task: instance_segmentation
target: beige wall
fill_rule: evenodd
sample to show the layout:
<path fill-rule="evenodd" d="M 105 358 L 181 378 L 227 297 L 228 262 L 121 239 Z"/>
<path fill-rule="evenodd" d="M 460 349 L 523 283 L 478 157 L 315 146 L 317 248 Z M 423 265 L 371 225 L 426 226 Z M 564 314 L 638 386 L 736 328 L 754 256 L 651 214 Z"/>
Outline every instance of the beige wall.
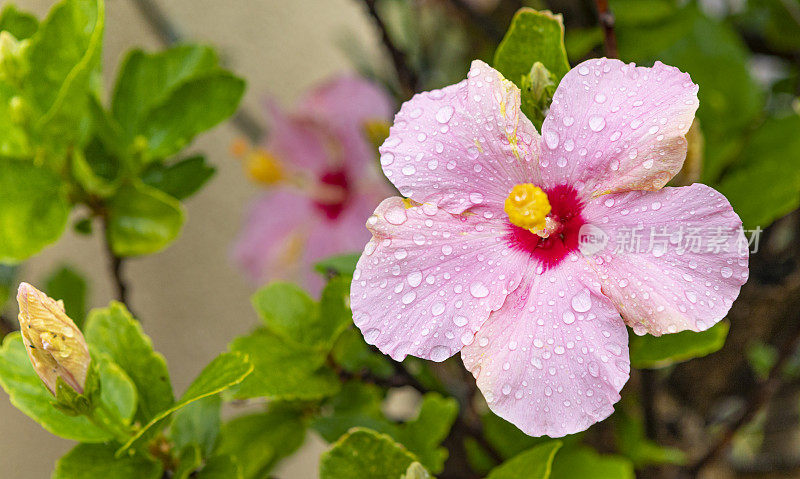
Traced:
<path fill-rule="evenodd" d="M 188 221 L 180 239 L 163 253 L 131 261 L 127 273 L 131 286 L 131 305 L 142 319 L 145 331 L 152 337 L 156 348 L 166 356 L 176 389 L 180 393 L 207 362 L 224 349 L 231 337 L 248 331 L 257 321 L 248 303 L 253 288 L 229 261 L 229 251 L 249 201 L 260 192 L 244 180 L 237 163 L 226 152 L 237 132 L 227 124 L 200 138 L 191 149 L 205 152 L 219 171 L 208 187 L 187 203 Z M 189 38 L 217 45 L 230 67 L 249 81 L 246 104 L 258 113 L 262 97 L 269 92 L 289 103 L 311 84 L 350 66 L 334 42 L 348 31 L 357 35 L 376 52 L 371 26 L 367 21 L 357 0 L 158 0 Z M 3 392 L 0 396 L 0 476 L 11 478 L 48 478 L 55 460 L 71 447 L 71 443 L 48 434 L 11 406 Z M 25 266 L 24 279 L 36 285 L 56 266 L 66 261 L 84 271 L 91 280 L 90 306 L 104 306 L 111 298 L 104 252 L 97 238 L 87 239 L 68 232 L 61 241 Z M 110 82 L 124 51 L 134 46 L 156 49 L 160 45 L 129 0 L 107 0 L 107 22 L 105 52 L 106 87 Z M 281 478 L 315 478 L 321 441 L 313 437 L 302 453 L 284 464 L 276 474 Z M 44 0 L 15 0 L 19 7 L 44 15 L 53 2 Z"/>

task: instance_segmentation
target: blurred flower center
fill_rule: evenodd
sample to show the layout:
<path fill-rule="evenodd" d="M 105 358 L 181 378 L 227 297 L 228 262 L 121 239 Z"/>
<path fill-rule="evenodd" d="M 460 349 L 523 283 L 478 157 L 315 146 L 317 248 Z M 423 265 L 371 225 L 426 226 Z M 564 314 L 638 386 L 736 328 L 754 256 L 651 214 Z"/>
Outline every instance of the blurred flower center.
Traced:
<path fill-rule="evenodd" d="M 341 214 L 345 207 L 350 196 L 348 187 L 349 183 L 344 169 L 340 168 L 324 172 L 319 179 L 319 183 L 314 195 L 314 206 L 323 212 L 329 220 L 336 220 Z"/>

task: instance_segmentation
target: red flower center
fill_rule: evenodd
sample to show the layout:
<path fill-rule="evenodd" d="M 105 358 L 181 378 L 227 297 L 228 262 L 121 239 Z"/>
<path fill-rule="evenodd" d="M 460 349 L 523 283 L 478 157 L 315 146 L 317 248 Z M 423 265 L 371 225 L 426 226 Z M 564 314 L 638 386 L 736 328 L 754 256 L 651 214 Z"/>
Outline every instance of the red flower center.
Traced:
<path fill-rule="evenodd" d="M 553 188 L 544 190 L 552 208 L 549 217 L 558 223 L 558 227 L 552 232 L 548 238 L 543 238 L 527 230 L 508 223 L 508 232 L 504 238 L 512 249 L 527 252 L 542 265 L 545 270 L 557 265 L 570 253 L 579 247 L 579 232 L 582 225 L 586 223 L 582 216 L 583 204 L 578 198 L 576 190 L 570 186 L 562 185 Z"/>
<path fill-rule="evenodd" d="M 350 197 L 349 184 L 347 174 L 343 168 L 330 170 L 323 173 L 318 180 L 321 186 L 322 194 L 314 201 L 314 205 L 321 211 L 322 211 L 329 220 L 333 221 L 339 218 L 345 207 Z"/>

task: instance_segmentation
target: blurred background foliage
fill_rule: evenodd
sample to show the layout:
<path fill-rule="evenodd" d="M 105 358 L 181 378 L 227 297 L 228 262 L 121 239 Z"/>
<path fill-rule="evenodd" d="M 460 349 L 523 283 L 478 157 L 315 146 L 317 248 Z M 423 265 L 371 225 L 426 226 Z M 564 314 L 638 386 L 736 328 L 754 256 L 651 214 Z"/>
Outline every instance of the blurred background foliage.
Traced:
<path fill-rule="evenodd" d="M 378 60 L 354 34 L 337 38 L 358 72 L 383 84 L 400 103 L 412 94 L 460 81 L 474 57 L 492 63 L 523 88 L 526 112 L 537 122 L 566 66 L 608 53 L 645 66 L 659 60 L 688 72 L 700 87 L 700 108 L 690 134 L 687 163 L 674 184 L 707 183 L 725 193 L 749 230 L 758 230 L 758 252 L 751 257 L 751 277 L 726 320 L 703 334 L 685 333 L 658 338 L 631 336 L 632 378 L 614 415 L 585 432 L 559 440 L 529 437 L 490 412 L 457 358 L 436 365 L 411 358 L 397 365 L 366 344 L 352 323 L 347 296 L 354 255 L 326 259 L 316 269 L 328 282 L 319 300 L 289 283 L 269 283 L 252 297 L 260 322 L 252 333 L 235 338 L 176 401 L 163 360 L 131 314 L 119 304 L 90 312 L 86 294 L 93 285 L 75 267 L 58 267 L 41 284 L 49 295 L 63 299 L 68 313 L 85 332 L 91 347 L 104 352 L 105 375 L 132 435 L 129 444 L 116 444 L 104 432 L 50 408 L 51 399 L 28 365 L 15 332 L 8 335 L 0 352 L 1 382 L 16 406 L 58 435 L 83 442 L 59 461 L 53 477 L 268 477 L 281 460 L 295 453 L 311 433 L 331 444 L 320 461 L 320 477 L 492 478 L 523 477 L 796 477 L 800 472 L 800 271 L 800 216 L 800 0 L 612 0 L 608 2 L 585 0 L 355 0 L 372 23 L 384 50 Z M 66 227 L 105 238 L 117 298 L 129 304 L 124 273 L 125 258 L 158 252 L 177 239 L 186 220 L 182 202 L 201 189 L 214 174 L 213 162 L 185 150 L 195 137 L 234 115 L 244 91 L 244 81 L 221 66 L 214 48 L 186 43 L 156 52 L 132 51 L 123 59 L 115 80 L 101 78 L 100 62 L 106 7 L 99 0 L 64 0 L 43 20 L 5 3 L 0 14 L 0 294 L 4 334 L 14 329 L 10 302 L 27 260 L 58 240 Z M 515 20 L 533 32 L 498 47 L 520 7 L 562 13 L 566 35 L 562 48 L 555 17 L 535 14 Z M 240 114 L 236 124 L 256 142 L 260 128 Z M 549 75 L 523 75 L 538 60 Z M 137 451 L 129 456 L 114 456 L 117 449 Z M 236 405 L 222 415 L 222 401 Z M 616 48 L 607 35 L 612 24 Z M 136 403 L 122 392 L 134 390 Z M 154 389 L 154 377 L 167 382 Z M 128 361 L 133 354 L 150 360 Z M 250 85 L 267 92 L 270 85 Z"/>

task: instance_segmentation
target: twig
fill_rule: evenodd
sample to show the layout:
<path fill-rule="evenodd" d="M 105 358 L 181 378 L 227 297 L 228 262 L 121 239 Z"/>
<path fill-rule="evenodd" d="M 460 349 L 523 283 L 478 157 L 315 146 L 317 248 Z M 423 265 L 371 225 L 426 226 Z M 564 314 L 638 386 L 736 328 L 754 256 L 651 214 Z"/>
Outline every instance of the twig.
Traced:
<path fill-rule="evenodd" d="M 165 46 L 173 45 L 185 41 L 178 27 L 172 22 L 168 16 L 154 0 L 133 0 L 133 2 L 159 39 Z M 253 143 L 258 143 L 263 137 L 265 133 L 256 116 L 245 107 L 240 107 L 230 122 L 239 130 Z"/>
<path fill-rule="evenodd" d="M 380 16 L 376 8 L 375 0 L 363 0 L 369 14 L 380 33 L 382 43 L 390 56 L 400 84 L 408 96 L 412 95 L 418 90 L 419 84 L 418 75 L 408 63 L 406 53 L 395 45 L 389 33 L 386 25 Z"/>
<path fill-rule="evenodd" d="M 700 470 L 715 459 L 732 441 L 739 429 L 751 422 L 756 415 L 772 398 L 781 385 L 783 380 L 782 376 L 784 368 L 800 345 L 800 319 L 798 319 L 789 338 L 782 346 L 779 352 L 778 357 L 767 378 L 750 396 L 747 401 L 742 415 L 724 430 L 720 437 L 699 460 L 694 463 L 689 469 L 690 477 L 695 477 Z"/>
<path fill-rule="evenodd" d="M 105 247 L 109 260 L 110 270 L 116 291 L 116 299 L 126 305 L 131 314 L 135 316 L 129 304 L 129 288 L 124 276 L 124 272 L 125 260 L 114 252 L 108 237 L 108 223 L 106 217 L 101 217 L 104 231 L 103 239 Z"/>
<path fill-rule="evenodd" d="M 615 19 L 613 14 L 610 9 L 608 0 L 595 0 L 599 21 L 603 29 L 604 35 L 604 44 L 607 57 L 612 58 L 619 58 L 616 37 L 614 28 L 615 24 Z"/>
<path fill-rule="evenodd" d="M 495 24 L 491 19 L 477 11 L 473 7 L 463 0 L 449 0 L 449 3 L 455 8 L 460 11 L 472 22 L 477 25 L 488 38 L 495 42 L 500 42 L 503 38 L 503 33 Z"/>

